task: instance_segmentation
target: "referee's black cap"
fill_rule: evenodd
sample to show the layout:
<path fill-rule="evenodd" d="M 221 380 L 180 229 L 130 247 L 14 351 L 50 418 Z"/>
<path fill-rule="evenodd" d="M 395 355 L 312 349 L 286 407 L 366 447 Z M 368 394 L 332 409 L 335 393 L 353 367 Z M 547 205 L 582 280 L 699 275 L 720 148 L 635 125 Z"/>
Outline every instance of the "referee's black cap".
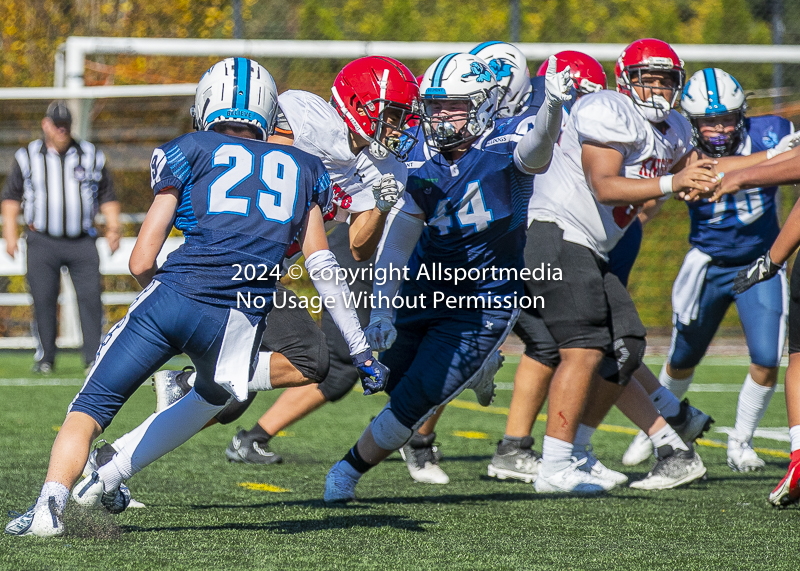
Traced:
<path fill-rule="evenodd" d="M 48 107 L 45 116 L 51 119 L 57 127 L 65 127 L 69 129 L 71 127 L 72 117 L 65 101 L 62 100 L 52 101 Z"/>

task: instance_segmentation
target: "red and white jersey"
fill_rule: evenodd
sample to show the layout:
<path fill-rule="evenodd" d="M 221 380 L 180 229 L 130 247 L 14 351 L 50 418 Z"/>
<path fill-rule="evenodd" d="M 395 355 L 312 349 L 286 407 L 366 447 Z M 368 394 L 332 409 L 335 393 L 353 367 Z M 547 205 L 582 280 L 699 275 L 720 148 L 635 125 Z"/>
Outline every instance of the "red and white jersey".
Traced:
<path fill-rule="evenodd" d="M 675 163 L 693 149 L 691 125 L 678 111 L 672 110 L 666 120 L 667 130 L 663 133 L 638 112 L 632 100 L 627 96 L 611 90 L 604 91 L 583 96 L 575 103 L 564 126 L 559 144 L 554 149 L 553 158 L 547 173 L 537 175 L 534 193 L 529 204 L 528 223 L 534 220 L 556 222 L 564 231 L 564 240 L 586 246 L 606 258 L 609 251 L 615 246 L 639 211 L 640 205 L 613 207 L 599 204 L 586 181 L 581 162 L 582 143 L 592 142 L 613 148 L 623 155 L 623 164 L 620 175 L 629 178 L 655 178 L 669 173 Z"/>
<path fill-rule="evenodd" d="M 293 146 L 320 158 L 330 176 L 333 189 L 334 220 L 345 222 L 350 214 L 372 210 L 376 204 L 371 187 L 385 174 L 393 173 L 402 193 L 407 180 L 407 167 L 391 155 L 387 159 L 379 160 L 372 156 L 367 146 L 356 155 L 351 152 L 349 141 L 349 131 L 345 123 L 334 108 L 322 98 L 312 93 L 298 90 L 290 90 L 278 95 L 279 106 L 291 129 L 294 137 Z"/>

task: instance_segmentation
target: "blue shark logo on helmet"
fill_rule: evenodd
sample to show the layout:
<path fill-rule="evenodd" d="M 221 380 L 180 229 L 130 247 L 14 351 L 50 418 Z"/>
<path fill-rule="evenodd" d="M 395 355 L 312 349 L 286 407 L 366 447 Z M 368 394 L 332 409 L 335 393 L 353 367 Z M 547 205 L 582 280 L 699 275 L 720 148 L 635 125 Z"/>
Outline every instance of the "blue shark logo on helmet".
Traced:
<path fill-rule="evenodd" d="M 490 59 L 489 66 L 498 81 L 506 77 L 511 77 L 512 64 L 507 60 L 503 58 Z"/>
<path fill-rule="evenodd" d="M 467 79 L 475 76 L 478 83 L 485 82 L 492 82 L 492 72 L 484 65 L 478 62 L 472 62 L 470 66 L 470 72 L 462 75 L 462 79 Z"/>

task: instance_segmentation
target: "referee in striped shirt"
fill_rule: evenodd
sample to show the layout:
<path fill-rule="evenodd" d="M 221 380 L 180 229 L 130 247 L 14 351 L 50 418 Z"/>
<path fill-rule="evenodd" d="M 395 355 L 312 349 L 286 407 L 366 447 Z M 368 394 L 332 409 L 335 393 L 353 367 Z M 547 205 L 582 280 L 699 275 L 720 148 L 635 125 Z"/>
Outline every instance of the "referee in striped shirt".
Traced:
<path fill-rule="evenodd" d="M 33 371 L 48 375 L 53 369 L 56 350 L 57 314 L 61 266 L 67 266 L 76 291 L 83 337 L 83 359 L 88 368 L 93 362 L 102 337 L 102 307 L 98 250 L 95 244 L 97 234 L 92 221 L 99 208 L 106 219 L 106 236 L 112 253 L 118 249 L 120 236 L 119 215 L 120 209 L 105 162 L 105 155 L 90 142 L 74 140 L 71 135 L 71 115 L 64 101 L 55 101 L 49 105 L 42 123 L 44 136 L 16 152 L 13 166 L 0 196 L 2 203 L 3 236 L 6 241 L 8 254 L 14 258 L 17 248 L 17 217 L 21 209 L 26 224 L 27 262 L 27 279 L 34 306 L 34 335 L 39 341 Z"/>

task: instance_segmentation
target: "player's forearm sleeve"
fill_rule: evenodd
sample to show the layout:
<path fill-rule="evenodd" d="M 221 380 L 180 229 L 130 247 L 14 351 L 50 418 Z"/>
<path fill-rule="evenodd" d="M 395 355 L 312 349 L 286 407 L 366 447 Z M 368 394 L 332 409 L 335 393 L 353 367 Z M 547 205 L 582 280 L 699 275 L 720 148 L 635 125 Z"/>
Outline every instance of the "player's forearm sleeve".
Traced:
<path fill-rule="evenodd" d="M 515 148 L 514 157 L 516 165 L 523 171 L 530 172 L 538 170 L 546 166 L 552 158 L 553 148 L 559 137 L 562 121 L 562 107 L 560 103 L 556 106 L 546 104 L 541 107 L 537 113 L 533 129 L 524 135 Z"/>
<path fill-rule="evenodd" d="M 305 265 L 310 277 L 322 300 L 348 345 L 351 355 L 355 355 L 371 349 L 361 328 L 355 308 L 355 304 L 343 273 L 340 276 L 340 267 L 333 253 L 329 250 L 320 250 L 307 257 Z"/>
<path fill-rule="evenodd" d="M 386 221 L 383 237 L 378 247 L 375 265 L 375 273 L 376 277 L 383 275 L 388 279 L 374 281 L 373 292 L 375 299 L 371 316 L 391 316 L 393 310 L 385 304 L 379 304 L 380 300 L 391 300 L 398 292 L 401 282 L 400 276 L 402 271 L 406 266 L 422 233 L 424 224 L 422 220 L 397 209 L 393 208 Z"/>

